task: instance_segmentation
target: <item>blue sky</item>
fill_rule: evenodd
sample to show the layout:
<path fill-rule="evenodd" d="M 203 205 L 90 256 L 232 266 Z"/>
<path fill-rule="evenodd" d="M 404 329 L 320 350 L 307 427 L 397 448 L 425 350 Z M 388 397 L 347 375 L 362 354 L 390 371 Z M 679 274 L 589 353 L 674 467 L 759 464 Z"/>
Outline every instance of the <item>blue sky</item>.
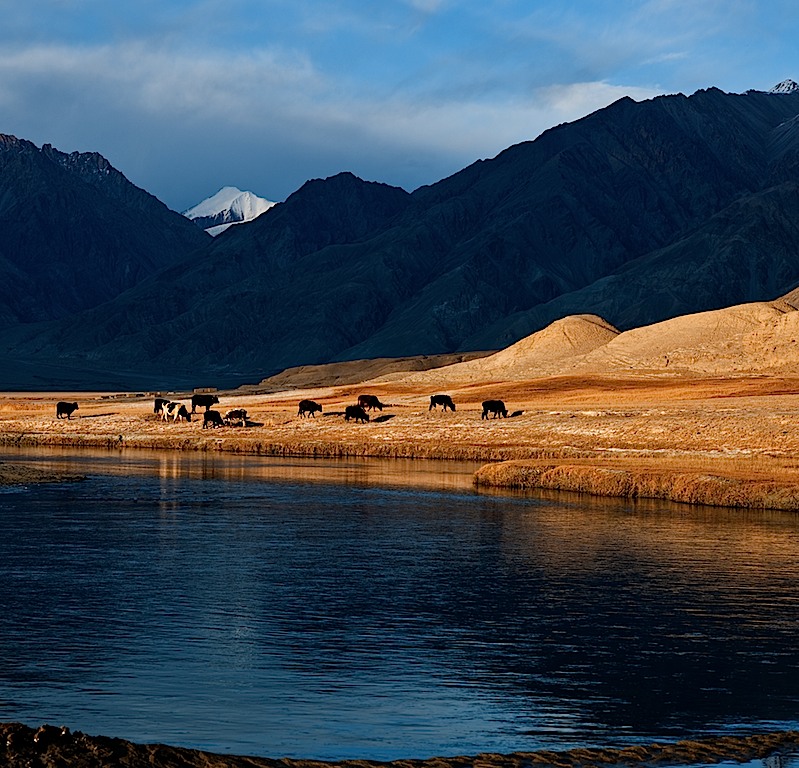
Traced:
<path fill-rule="evenodd" d="M 350 170 L 363 178 L 413 188 L 439 180 L 479 158 L 492 157 L 509 145 L 534 138 L 550 126 L 579 118 L 625 95 L 638 99 L 714 86 L 726 91 L 765 90 L 788 76 L 799 81 L 799 7 L 794 0 L 628 0 L 571 2 L 520 0 L 101 0 L 0 0 L 0 131 L 68 151 L 99 151 L 130 179 L 180 211 L 230 184 L 274 200 L 282 200 L 307 180 Z"/>

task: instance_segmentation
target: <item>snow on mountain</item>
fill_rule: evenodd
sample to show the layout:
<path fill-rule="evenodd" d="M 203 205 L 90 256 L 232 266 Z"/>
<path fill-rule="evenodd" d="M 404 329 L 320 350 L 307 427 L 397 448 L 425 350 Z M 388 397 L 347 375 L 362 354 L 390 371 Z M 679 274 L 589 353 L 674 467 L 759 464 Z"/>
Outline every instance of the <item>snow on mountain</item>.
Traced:
<path fill-rule="evenodd" d="M 799 90 L 799 85 L 793 79 L 786 79 L 776 85 L 769 90 L 769 93 L 792 93 Z"/>
<path fill-rule="evenodd" d="M 241 190 L 235 187 L 228 186 L 222 188 L 215 194 L 183 212 L 183 215 L 192 220 L 212 235 L 216 236 L 233 224 L 251 221 L 272 207 L 275 203 L 257 196 L 251 192 Z"/>

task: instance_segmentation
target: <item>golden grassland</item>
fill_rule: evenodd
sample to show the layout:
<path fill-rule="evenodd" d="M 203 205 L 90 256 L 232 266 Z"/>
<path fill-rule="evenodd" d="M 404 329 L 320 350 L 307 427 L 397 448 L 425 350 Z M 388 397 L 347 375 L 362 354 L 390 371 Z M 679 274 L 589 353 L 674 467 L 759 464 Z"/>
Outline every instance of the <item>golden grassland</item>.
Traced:
<path fill-rule="evenodd" d="M 564 375 L 525 380 L 463 384 L 446 390 L 457 403 L 457 412 L 428 411 L 429 395 L 438 391 L 416 384 L 389 381 L 262 394 L 237 392 L 220 393 L 219 411 L 243 407 L 249 412 L 248 426 L 203 429 L 199 413 L 191 423 L 164 422 L 153 414 L 153 396 L 118 393 L 71 394 L 7 393 L 0 396 L 0 445 L 25 447 L 48 446 L 224 452 L 273 456 L 421 458 L 479 461 L 488 464 L 475 476 L 478 486 L 536 488 L 758 508 L 799 510 L 799 377 L 752 376 L 722 377 L 615 374 L 611 375 Z M 386 407 L 365 424 L 344 421 L 343 410 L 362 393 L 377 394 Z M 502 398 L 512 418 L 481 420 L 481 401 Z M 314 418 L 298 418 L 297 401 L 309 396 L 325 409 Z M 79 409 L 71 420 L 55 418 L 55 402 L 60 399 L 79 401 Z M 174 393 L 169 398 L 189 402 L 190 394 Z"/>

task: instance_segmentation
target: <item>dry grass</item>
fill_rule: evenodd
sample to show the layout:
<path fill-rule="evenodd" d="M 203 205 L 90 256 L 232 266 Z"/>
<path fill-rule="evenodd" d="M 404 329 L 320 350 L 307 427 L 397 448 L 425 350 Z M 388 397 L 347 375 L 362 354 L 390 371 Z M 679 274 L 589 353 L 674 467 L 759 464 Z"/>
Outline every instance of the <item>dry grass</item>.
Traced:
<path fill-rule="evenodd" d="M 794 508 L 799 478 L 799 379 L 774 377 L 614 376 L 591 375 L 474 383 L 447 390 L 458 404 L 457 412 L 428 411 L 430 390 L 417 385 L 387 382 L 265 394 L 222 393 L 219 411 L 241 406 L 249 411 L 251 426 L 203 429 L 201 417 L 190 423 L 165 423 L 152 414 L 152 398 L 126 394 L 0 394 L 0 444 L 20 446 L 69 446 L 127 450 L 136 448 L 224 452 L 278 456 L 431 458 L 489 462 L 533 460 L 533 464 L 485 469 L 479 482 L 566 489 L 592 493 L 649 496 L 701 503 Z M 345 422 L 341 413 L 362 392 L 376 393 L 387 406 L 368 424 Z M 503 398 L 510 412 L 523 412 L 514 418 L 481 420 L 480 402 L 490 398 Z M 314 418 L 297 418 L 297 402 L 307 396 L 319 401 L 325 410 Z M 54 418 L 57 399 L 77 400 L 81 407 L 72 420 Z M 189 396 L 170 395 L 173 399 L 187 401 Z"/>
<path fill-rule="evenodd" d="M 799 509 L 799 482 L 757 480 L 747 479 L 717 472 L 713 474 L 676 470 L 660 467 L 648 471 L 637 468 L 599 466 L 590 464 L 549 464 L 531 461 L 511 461 L 482 467 L 475 475 L 475 483 L 480 486 L 526 489 L 541 489 L 588 493 L 594 495 L 636 498 L 664 499 L 686 503 L 747 508 L 775 509 L 795 511 Z"/>

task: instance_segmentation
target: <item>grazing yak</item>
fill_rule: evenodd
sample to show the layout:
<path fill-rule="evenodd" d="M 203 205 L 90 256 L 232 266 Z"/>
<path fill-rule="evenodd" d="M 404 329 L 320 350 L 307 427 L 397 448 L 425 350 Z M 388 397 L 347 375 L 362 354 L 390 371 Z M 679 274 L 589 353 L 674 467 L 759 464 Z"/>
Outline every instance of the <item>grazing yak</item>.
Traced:
<path fill-rule="evenodd" d="M 181 403 L 173 403 L 174 407 L 171 412 L 173 417 L 173 421 L 176 422 L 183 420 L 190 422 L 191 420 L 191 414 L 188 410 L 185 404 Z"/>
<path fill-rule="evenodd" d="M 207 412 L 211 405 L 218 404 L 219 402 L 218 396 L 211 394 L 194 394 L 191 399 L 192 405 L 191 412 L 195 413 L 197 407 L 204 407 Z"/>
<path fill-rule="evenodd" d="M 168 421 L 170 416 L 174 422 L 181 420 L 191 421 L 191 415 L 184 404 L 176 401 L 166 401 L 162 403 L 161 412 L 162 421 Z"/>
<path fill-rule="evenodd" d="M 358 405 L 353 405 L 345 407 L 345 420 L 348 421 L 352 418 L 356 421 L 356 423 L 360 421 L 361 423 L 368 422 L 370 418 L 362 406 Z"/>
<path fill-rule="evenodd" d="M 497 418 L 498 416 L 507 417 L 508 414 L 504 402 L 500 400 L 487 400 L 482 403 L 482 407 L 483 409 L 481 419 L 487 419 L 490 412 L 494 414 L 492 418 Z"/>
<path fill-rule="evenodd" d="M 368 410 L 372 410 L 377 409 L 381 411 L 383 410 L 384 404 L 380 402 L 377 396 L 365 394 L 365 395 L 358 395 L 358 406 Z"/>
<path fill-rule="evenodd" d="M 78 410 L 78 403 L 76 402 L 68 403 L 70 402 L 58 401 L 56 408 L 56 414 L 58 419 L 59 419 L 65 416 L 71 421 L 71 416 L 74 411 Z"/>
<path fill-rule="evenodd" d="M 228 410 L 222 418 L 226 425 L 231 426 L 235 423 L 238 423 L 242 427 L 246 425 L 248 415 L 246 410 L 243 408 Z"/>
<path fill-rule="evenodd" d="M 315 412 L 322 412 L 322 406 L 313 400 L 304 399 L 299 402 L 298 413 L 299 418 L 308 415 L 315 417 Z"/>
<path fill-rule="evenodd" d="M 203 415 L 203 429 L 210 427 L 213 428 L 226 426 L 221 414 L 215 410 L 206 410 Z"/>
<path fill-rule="evenodd" d="M 159 415 L 163 413 L 164 407 L 166 405 L 170 402 L 167 398 L 160 397 L 156 397 L 154 401 L 154 408 L 153 410 L 154 414 Z"/>
<path fill-rule="evenodd" d="M 448 408 L 452 411 L 456 411 L 455 405 L 452 399 L 449 395 L 438 394 L 430 397 L 430 405 L 428 410 L 433 410 L 439 405 L 443 406 L 443 410 L 446 412 Z"/>

